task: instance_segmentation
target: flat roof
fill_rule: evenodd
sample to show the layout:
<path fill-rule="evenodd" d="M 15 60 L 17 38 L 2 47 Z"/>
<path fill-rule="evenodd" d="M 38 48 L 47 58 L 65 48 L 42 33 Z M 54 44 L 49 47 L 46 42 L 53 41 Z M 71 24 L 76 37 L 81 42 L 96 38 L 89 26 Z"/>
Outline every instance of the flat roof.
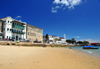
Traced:
<path fill-rule="evenodd" d="M 32 27 L 38 28 L 41 29 L 43 29 L 38 27 L 28 24 L 26 25 L 28 25 Z"/>
<path fill-rule="evenodd" d="M 14 19 L 13 22 L 17 22 L 25 25 L 25 23 Z"/>

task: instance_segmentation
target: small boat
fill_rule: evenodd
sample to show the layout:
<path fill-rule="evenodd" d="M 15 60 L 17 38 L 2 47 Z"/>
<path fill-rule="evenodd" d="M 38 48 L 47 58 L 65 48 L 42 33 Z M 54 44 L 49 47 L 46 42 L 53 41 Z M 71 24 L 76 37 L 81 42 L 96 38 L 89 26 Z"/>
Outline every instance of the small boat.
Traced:
<path fill-rule="evenodd" d="M 100 49 L 93 46 L 84 46 L 83 49 Z"/>
<path fill-rule="evenodd" d="M 83 49 L 99 49 L 97 48 L 93 48 L 89 47 L 87 48 L 83 47 Z"/>

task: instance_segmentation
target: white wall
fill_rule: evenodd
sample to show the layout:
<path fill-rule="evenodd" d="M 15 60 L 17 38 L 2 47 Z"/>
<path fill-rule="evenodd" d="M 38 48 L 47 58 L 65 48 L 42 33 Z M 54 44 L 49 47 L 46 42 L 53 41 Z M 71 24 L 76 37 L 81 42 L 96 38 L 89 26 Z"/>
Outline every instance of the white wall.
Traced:
<path fill-rule="evenodd" d="M 23 26 L 25 26 L 23 32 L 24 32 L 26 33 L 23 35 L 22 35 L 26 41 L 27 38 L 26 37 L 27 32 L 26 31 L 26 25 Z M 26 24 L 26 23 L 25 22 L 25 24 Z"/>
<path fill-rule="evenodd" d="M 7 38 L 8 35 L 8 39 L 9 37 L 12 38 L 12 31 L 11 33 L 10 29 L 12 29 L 12 23 L 11 24 L 10 22 L 12 22 L 12 19 L 11 17 L 7 17 L 4 21 L 5 21 L 3 27 L 4 29 L 5 27 L 5 31 L 3 32 L 5 36 L 3 37 L 6 38 Z M 7 31 L 7 29 L 8 27 L 9 29 L 9 31 Z M 9 20 L 9 23 L 8 22 Z"/>

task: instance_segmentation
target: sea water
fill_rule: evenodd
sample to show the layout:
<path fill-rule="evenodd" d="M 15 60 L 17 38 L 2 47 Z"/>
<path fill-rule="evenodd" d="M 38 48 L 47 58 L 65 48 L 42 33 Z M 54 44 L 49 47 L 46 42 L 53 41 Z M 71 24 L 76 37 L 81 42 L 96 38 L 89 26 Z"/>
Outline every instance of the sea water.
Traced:
<path fill-rule="evenodd" d="M 87 54 L 91 56 L 93 56 L 100 59 L 100 50 L 100 46 L 93 46 L 99 48 L 99 49 L 83 49 L 83 46 L 76 46 L 78 47 L 73 47 L 71 48 L 82 52 Z"/>

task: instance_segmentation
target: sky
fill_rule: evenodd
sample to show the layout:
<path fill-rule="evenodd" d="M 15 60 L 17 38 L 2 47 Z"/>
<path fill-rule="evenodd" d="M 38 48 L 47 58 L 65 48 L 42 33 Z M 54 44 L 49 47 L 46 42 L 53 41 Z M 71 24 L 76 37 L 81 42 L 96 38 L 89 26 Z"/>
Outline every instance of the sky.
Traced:
<path fill-rule="evenodd" d="M 63 37 L 64 33 L 66 35 L 66 39 L 76 38 L 74 39 L 79 40 L 88 40 L 90 42 L 100 42 L 100 0 L 1 0 L 0 3 L 0 18 L 7 17 L 7 16 L 11 16 L 13 18 L 27 23 L 41 28 L 43 29 L 43 35 L 49 34 L 50 35 L 55 35 L 61 37 Z"/>

